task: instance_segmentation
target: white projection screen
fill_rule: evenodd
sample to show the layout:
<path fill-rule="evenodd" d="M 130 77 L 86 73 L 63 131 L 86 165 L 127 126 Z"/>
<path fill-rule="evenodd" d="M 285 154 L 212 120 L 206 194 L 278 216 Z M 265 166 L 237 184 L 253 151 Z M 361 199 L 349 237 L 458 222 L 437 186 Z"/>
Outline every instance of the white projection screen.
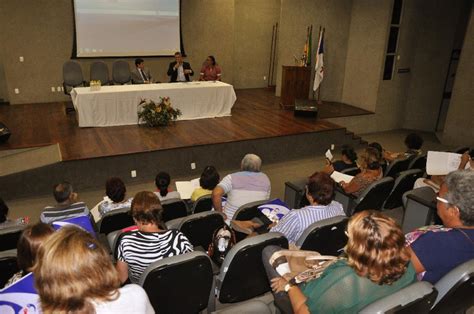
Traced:
<path fill-rule="evenodd" d="M 145 56 L 170 56 L 180 49 L 180 0 L 74 0 L 75 32 L 75 54 L 77 58 L 98 57 L 122 57 Z"/>

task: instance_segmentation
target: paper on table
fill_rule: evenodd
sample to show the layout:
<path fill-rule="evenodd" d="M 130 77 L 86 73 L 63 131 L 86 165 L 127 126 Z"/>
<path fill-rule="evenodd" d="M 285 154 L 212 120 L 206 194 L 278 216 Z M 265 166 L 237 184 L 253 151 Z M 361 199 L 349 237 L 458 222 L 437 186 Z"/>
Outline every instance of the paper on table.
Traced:
<path fill-rule="evenodd" d="M 331 175 L 331 177 L 334 181 L 338 183 L 342 181 L 348 183 L 355 177 L 336 171 L 334 171 Z"/>
<path fill-rule="evenodd" d="M 333 157 L 333 156 L 330 149 L 328 149 L 325 154 L 326 158 L 330 161 L 332 161 Z"/>
<path fill-rule="evenodd" d="M 461 161 L 461 154 L 446 152 L 428 151 L 427 156 L 427 166 L 426 170 L 428 175 L 446 175 L 449 173 L 458 169 Z M 469 166 L 469 162 L 468 164 L 465 166 Z"/>
<path fill-rule="evenodd" d="M 177 191 L 178 191 L 181 196 L 182 199 L 190 199 L 192 194 L 194 190 L 200 186 L 199 182 L 199 178 L 197 178 L 190 181 L 177 181 L 175 182 Z"/>

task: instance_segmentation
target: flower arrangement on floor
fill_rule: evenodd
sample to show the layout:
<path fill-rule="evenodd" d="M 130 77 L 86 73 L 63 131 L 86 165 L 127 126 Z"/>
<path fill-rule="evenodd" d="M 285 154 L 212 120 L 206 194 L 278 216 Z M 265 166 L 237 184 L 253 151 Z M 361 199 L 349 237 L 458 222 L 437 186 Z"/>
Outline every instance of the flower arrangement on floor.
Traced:
<path fill-rule="evenodd" d="M 149 127 L 166 126 L 172 121 L 174 121 L 182 114 L 180 110 L 176 109 L 171 106 L 171 102 L 169 97 L 160 97 L 160 101 L 156 103 L 152 100 L 142 99 L 139 104 L 137 112 L 138 116 L 138 124 L 144 124 Z"/>

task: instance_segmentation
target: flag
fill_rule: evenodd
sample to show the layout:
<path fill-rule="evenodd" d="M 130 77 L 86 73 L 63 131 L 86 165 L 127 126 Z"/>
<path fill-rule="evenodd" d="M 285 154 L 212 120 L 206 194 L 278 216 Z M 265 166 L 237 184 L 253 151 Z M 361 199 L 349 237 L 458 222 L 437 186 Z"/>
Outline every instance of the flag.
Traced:
<path fill-rule="evenodd" d="M 324 47 L 324 29 L 320 30 L 318 46 L 316 55 L 315 74 L 313 89 L 313 91 L 316 91 L 319 87 L 323 79 L 324 73 L 324 65 L 323 61 Z"/>
<path fill-rule="evenodd" d="M 303 53 L 304 63 L 308 56 L 308 53 L 312 53 L 310 51 L 308 52 L 309 36 L 309 27 L 307 27 L 307 35 L 304 47 Z"/>
<path fill-rule="evenodd" d="M 307 59 L 306 63 L 309 67 L 311 65 L 311 61 L 312 47 L 312 27 L 311 25 L 310 30 L 308 37 L 308 42 L 307 55 Z"/>

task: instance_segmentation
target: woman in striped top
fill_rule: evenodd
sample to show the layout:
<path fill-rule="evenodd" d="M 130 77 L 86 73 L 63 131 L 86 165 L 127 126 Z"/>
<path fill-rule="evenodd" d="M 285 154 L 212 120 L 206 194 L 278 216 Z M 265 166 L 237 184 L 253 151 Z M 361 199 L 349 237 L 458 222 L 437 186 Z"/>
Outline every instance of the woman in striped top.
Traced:
<path fill-rule="evenodd" d="M 185 236 L 178 230 L 166 230 L 161 219 L 162 209 L 161 204 L 156 194 L 152 192 L 143 191 L 136 194 L 132 202 L 131 208 L 131 212 L 138 229 L 130 232 L 122 236 L 118 248 L 118 259 L 116 267 L 120 277 L 121 282 L 124 283 L 129 277 L 132 283 L 138 283 L 140 277 L 146 268 L 152 263 L 163 258 L 187 253 L 193 251 L 193 246 Z"/>

